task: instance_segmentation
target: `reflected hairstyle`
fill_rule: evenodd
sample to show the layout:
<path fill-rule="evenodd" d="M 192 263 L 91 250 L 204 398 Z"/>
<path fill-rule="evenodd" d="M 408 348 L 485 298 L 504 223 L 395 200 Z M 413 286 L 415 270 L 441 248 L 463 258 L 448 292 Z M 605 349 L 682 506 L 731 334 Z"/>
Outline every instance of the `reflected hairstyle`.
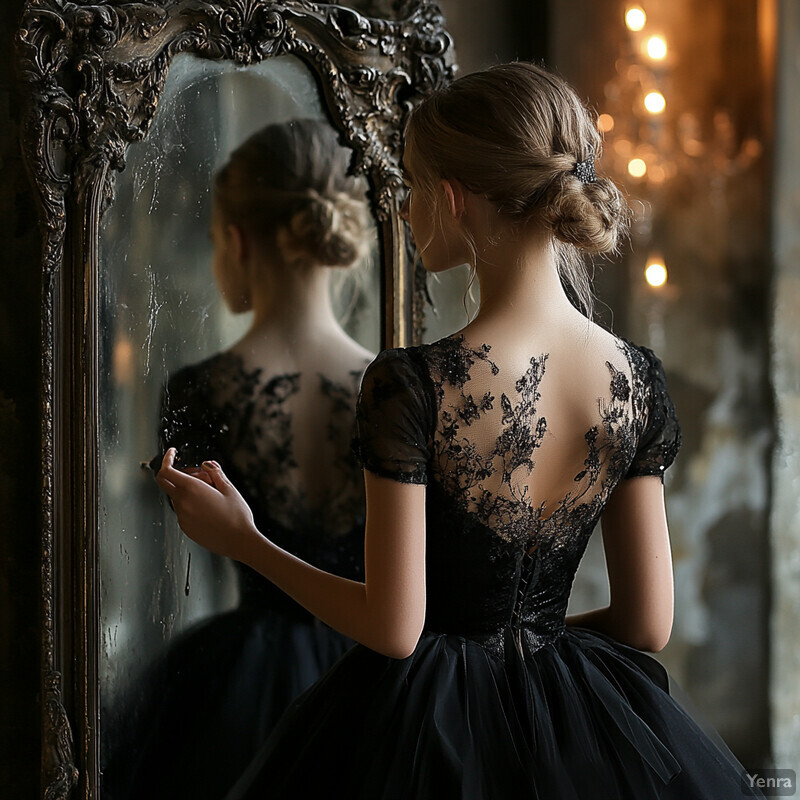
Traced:
<path fill-rule="evenodd" d="M 277 248 L 287 265 L 346 267 L 358 262 L 367 251 L 368 210 L 363 179 L 347 175 L 351 152 L 339 144 L 336 132 L 324 120 L 296 119 L 288 122 L 268 125 L 245 140 L 230 156 L 228 161 L 216 174 L 214 182 L 214 202 L 225 223 L 237 224 L 258 241 Z"/>
<path fill-rule="evenodd" d="M 472 191 L 496 203 L 499 212 L 520 223 L 536 222 L 552 234 L 561 280 L 573 295 L 573 300 L 588 318 L 592 316 L 592 294 L 583 254 L 616 253 L 629 225 L 630 211 L 618 187 L 608 178 L 600 176 L 586 184 L 574 173 L 577 163 L 601 157 L 601 138 L 590 113 L 564 79 L 533 63 L 517 62 L 470 74 L 427 96 L 411 114 L 406 131 L 406 143 L 413 148 L 418 175 L 412 177 L 436 208 L 440 179 L 456 179 Z M 476 258 L 475 242 L 467 241 Z"/>

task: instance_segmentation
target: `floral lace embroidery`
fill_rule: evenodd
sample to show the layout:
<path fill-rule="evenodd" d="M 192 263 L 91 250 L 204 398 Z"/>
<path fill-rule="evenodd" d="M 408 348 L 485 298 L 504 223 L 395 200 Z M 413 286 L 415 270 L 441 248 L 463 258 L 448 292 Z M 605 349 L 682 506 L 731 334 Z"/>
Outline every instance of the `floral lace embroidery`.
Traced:
<path fill-rule="evenodd" d="M 530 358 L 529 369 L 516 381 L 515 392 L 500 393 L 501 426 L 491 447 L 469 436 L 482 416 L 496 408 L 497 398 L 480 378 L 487 374 L 498 377 L 500 370 L 490 357 L 491 347 L 470 348 L 460 336 L 423 348 L 436 392 L 439 422 L 433 437 L 432 471 L 451 499 L 507 541 L 532 544 L 547 528 L 581 527 L 595 520 L 617 481 L 623 476 L 633 456 L 643 420 L 638 414 L 646 405 L 647 384 L 636 379 L 632 388 L 628 373 L 606 360 L 609 376 L 609 398 L 597 398 L 599 422 L 584 433 L 587 452 L 582 468 L 573 478 L 575 486 L 560 499 L 554 511 L 546 516 L 546 502 L 536 505 L 530 495 L 529 479 L 536 466 L 536 455 L 548 431 L 548 420 L 538 412 L 549 353 Z M 625 354 L 632 377 L 637 375 L 627 345 L 620 341 L 617 348 Z M 472 383 L 482 385 L 477 397 L 469 390 Z"/>
<path fill-rule="evenodd" d="M 281 374 L 264 381 L 261 368 L 247 369 L 240 356 L 225 352 L 195 366 L 184 368 L 169 381 L 165 394 L 160 435 L 162 447 L 177 446 L 182 463 L 188 466 L 209 458 L 218 459 L 253 507 L 256 517 L 283 528 L 332 539 L 360 528 L 363 534 L 364 509 L 363 478 L 351 446 L 354 407 L 361 371 L 349 372 L 349 386 L 322 375 Z M 326 420 L 324 441 L 319 442 L 321 457 L 329 459 L 325 485 L 313 503 L 306 490 L 296 456 L 296 432 L 293 426 L 292 402 L 304 391 L 315 392 L 320 416 Z"/>

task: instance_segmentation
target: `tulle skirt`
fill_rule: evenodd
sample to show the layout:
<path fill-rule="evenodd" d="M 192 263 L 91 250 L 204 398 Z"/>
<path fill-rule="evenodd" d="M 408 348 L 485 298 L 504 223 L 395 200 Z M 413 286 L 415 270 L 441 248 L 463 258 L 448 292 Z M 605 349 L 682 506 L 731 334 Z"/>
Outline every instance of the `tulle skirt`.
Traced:
<path fill-rule="evenodd" d="M 320 678 L 354 643 L 298 608 L 299 613 L 286 613 L 242 607 L 202 623 L 178 640 L 129 693 L 127 700 L 104 715 L 115 736 L 106 740 L 103 755 L 103 797 L 112 800 L 220 800 L 259 751 L 290 702 Z"/>
<path fill-rule="evenodd" d="M 332 669 L 291 705 L 261 751 L 226 799 L 243 800 L 311 797 L 369 800 L 517 800 L 648 800 L 732 800 L 746 795 L 743 768 L 720 739 L 716 744 L 669 694 L 668 674 L 654 658 L 587 629 L 569 628 L 548 645 L 536 648 L 509 628 L 504 633 L 504 654 L 500 659 L 472 639 L 461 636 L 424 632 L 414 653 L 403 661 L 388 658 L 356 644 Z"/>

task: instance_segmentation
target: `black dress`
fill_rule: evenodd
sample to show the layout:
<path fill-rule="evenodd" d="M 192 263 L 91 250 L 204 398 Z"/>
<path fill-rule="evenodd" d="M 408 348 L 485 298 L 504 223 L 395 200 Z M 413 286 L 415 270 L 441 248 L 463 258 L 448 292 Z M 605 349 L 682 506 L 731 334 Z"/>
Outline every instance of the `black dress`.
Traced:
<path fill-rule="evenodd" d="M 609 336 L 569 396 L 548 395 L 550 372 L 557 378 L 565 360 L 543 354 L 532 357 L 524 374 L 500 367 L 488 346 L 471 347 L 459 335 L 431 345 L 383 352 L 366 372 L 358 404 L 359 452 L 366 470 L 399 481 L 426 484 L 426 623 L 417 647 L 410 657 L 397 661 L 357 644 L 318 682 L 294 702 L 228 799 L 317 797 L 371 800 L 447 799 L 472 800 L 643 800 L 650 798 L 731 800 L 742 795 L 741 766 L 726 748 L 715 745 L 668 693 L 667 674 L 654 658 L 590 630 L 564 626 L 572 579 L 610 493 L 621 478 L 663 474 L 679 450 L 680 432 L 659 359 L 649 350 Z"/>
<path fill-rule="evenodd" d="M 355 642 L 326 626 L 255 571 L 236 562 L 239 602 L 235 609 L 203 621 L 172 642 L 164 655 L 148 671 L 121 712 L 124 746 L 110 756 L 104 775 L 104 793 L 115 800 L 192 798 L 196 800 L 220 800 L 259 750 L 288 704 L 327 671 Z M 160 436 L 162 447 L 176 446 L 179 466 L 196 466 L 208 459 L 217 460 L 250 504 L 258 528 L 286 550 L 324 570 L 353 579 L 363 580 L 364 508 L 363 474 L 351 447 L 357 391 L 365 365 L 337 382 L 322 374 L 282 374 L 267 378 L 233 353 L 223 353 L 175 373 L 165 388 Z M 297 454 L 312 436 L 316 475 L 304 473 Z M 159 468 L 160 454 L 151 466 Z"/>

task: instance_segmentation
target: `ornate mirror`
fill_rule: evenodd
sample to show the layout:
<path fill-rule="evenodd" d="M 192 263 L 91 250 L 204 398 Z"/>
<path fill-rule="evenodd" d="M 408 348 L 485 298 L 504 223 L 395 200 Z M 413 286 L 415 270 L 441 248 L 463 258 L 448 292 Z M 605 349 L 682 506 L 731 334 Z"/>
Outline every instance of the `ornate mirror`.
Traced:
<path fill-rule="evenodd" d="M 381 347 L 409 343 L 421 324 L 407 237 L 397 215 L 403 193 L 399 172 L 400 134 L 408 110 L 420 95 L 451 77 L 450 41 L 437 8 L 428 2 L 398 2 L 379 18 L 340 5 L 258 0 L 174 0 L 96 3 L 30 0 L 18 38 L 19 58 L 29 97 L 23 144 L 40 201 L 44 231 L 44 360 L 43 719 L 43 796 L 117 798 L 142 796 L 135 776 L 171 769 L 177 774 L 202 774 L 197 754 L 186 753 L 163 720 L 173 718 L 202 738 L 203 701 L 188 686 L 200 677 L 223 685 L 232 666 L 220 655 L 240 618 L 246 592 L 235 567 L 188 544 L 152 480 L 152 467 L 193 407 L 206 431 L 230 430 L 232 421 L 208 420 L 210 389 L 244 380 L 270 402 L 247 405 L 248 413 L 284 421 L 287 401 L 308 376 L 248 365 L 247 339 L 270 307 L 290 333 L 271 349 L 277 363 L 305 337 L 343 336 L 340 350 L 354 353 L 348 372 L 357 388 L 356 354 L 364 364 Z M 313 220 L 344 219 L 353 244 L 326 249 L 324 276 L 298 286 L 297 272 L 275 270 L 268 291 L 231 283 L 236 268 L 221 255 L 231 233 L 226 208 L 252 196 L 251 206 L 270 209 L 252 229 L 269 228 L 274 197 L 263 195 L 261 173 L 242 155 L 266 147 L 265 169 L 322 175 L 321 182 L 278 187 L 280 198 L 296 205 L 269 241 L 294 265 L 309 261 L 297 248 L 313 238 Z M 344 381 L 324 381 L 313 406 L 320 425 L 332 429 L 335 409 L 347 409 Z M 285 485 L 292 454 L 284 461 L 258 462 L 266 479 L 259 492 L 275 490 L 295 511 L 300 501 Z M 222 379 L 205 367 L 235 364 Z M 291 140 L 293 150 L 280 150 L 275 142 Z M 187 438 L 185 466 L 194 466 Z M 336 203 L 319 200 L 329 188 Z M 357 521 L 357 503 L 345 512 Z M 308 200 L 315 214 L 298 210 Z M 200 450 L 214 443 L 201 437 Z"/>

